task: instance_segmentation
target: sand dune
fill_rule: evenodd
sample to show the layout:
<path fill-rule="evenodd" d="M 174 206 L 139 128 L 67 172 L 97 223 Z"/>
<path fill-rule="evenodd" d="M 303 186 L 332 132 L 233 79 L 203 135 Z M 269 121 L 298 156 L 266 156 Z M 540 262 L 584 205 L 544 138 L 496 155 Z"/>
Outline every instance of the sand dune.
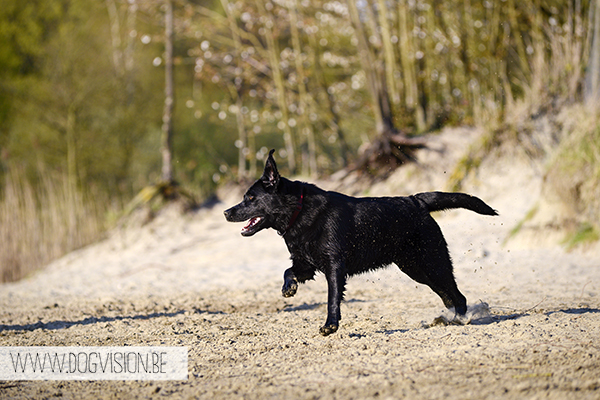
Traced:
<path fill-rule="evenodd" d="M 511 230 L 538 200 L 541 182 L 541 163 L 516 157 L 490 160 L 465 182 L 465 191 L 478 196 L 500 212 L 500 217 L 485 217 L 461 209 L 436 216 L 449 243 L 459 287 L 469 300 L 471 317 L 467 325 L 433 324 L 445 315 L 440 299 L 428 288 L 408 279 L 395 266 L 349 280 L 339 332 L 326 338 L 319 335 L 319 328 L 326 318 L 326 287 L 323 276 L 300 287 L 295 298 L 281 298 L 282 273 L 290 264 L 284 242 L 274 231 L 262 232 L 249 239 L 240 235 L 241 224 L 226 223 L 221 211 L 239 200 L 239 192 L 222 192 L 220 204 L 182 216 L 177 206 L 169 207 L 147 225 L 116 230 L 102 242 L 70 254 L 23 281 L 0 286 L 0 346 L 187 346 L 189 350 L 189 380 L 166 382 L 0 382 L 1 398 L 144 398 L 155 397 L 228 399 L 307 398 L 516 399 L 533 398 L 568 399 L 600 399 L 600 253 L 597 248 L 567 253 L 558 245 L 533 246 L 517 239 L 504 243 Z M 432 150 L 421 150 L 420 165 L 401 169 L 384 182 L 368 187 L 352 178 L 318 183 L 350 194 L 403 195 L 418 191 L 443 189 L 450 170 L 467 146 L 480 135 L 476 130 L 454 129 L 431 139 Z"/>

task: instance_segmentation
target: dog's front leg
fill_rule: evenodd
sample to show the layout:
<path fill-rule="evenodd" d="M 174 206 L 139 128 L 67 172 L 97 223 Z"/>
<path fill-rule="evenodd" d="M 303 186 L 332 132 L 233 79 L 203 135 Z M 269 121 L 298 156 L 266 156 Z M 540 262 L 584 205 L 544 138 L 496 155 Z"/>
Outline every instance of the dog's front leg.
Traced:
<path fill-rule="evenodd" d="M 295 295 L 298 287 L 298 281 L 296 276 L 294 273 L 293 268 L 288 268 L 284 273 L 284 283 L 282 289 L 282 293 L 283 297 L 291 297 Z"/>
<path fill-rule="evenodd" d="M 341 263 L 336 263 L 331 265 L 331 268 L 327 271 L 326 276 L 328 287 L 328 314 L 326 322 L 324 326 L 320 328 L 320 332 L 324 337 L 337 331 L 341 314 L 340 307 L 344 292 L 345 289 L 346 277 Z"/>
<path fill-rule="evenodd" d="M 298 288 L 298 283 L 303 283 L 314 278 L 315 273 L 315 269 L 307 263 L 302 262 L 294 258 L 293 262 L 293 266 L 284 272 L 284 283 L 282 289 L 282 295 L 285 297 L 291 297 L 295 295 Z"/>

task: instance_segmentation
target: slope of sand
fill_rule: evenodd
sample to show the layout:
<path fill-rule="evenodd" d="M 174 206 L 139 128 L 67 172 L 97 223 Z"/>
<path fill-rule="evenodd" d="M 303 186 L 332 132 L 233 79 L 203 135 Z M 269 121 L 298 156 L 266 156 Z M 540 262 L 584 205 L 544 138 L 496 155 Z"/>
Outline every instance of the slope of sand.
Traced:
<path fill-rule="evenodd" d="M 469 177 L 464 190 L 479 196 L 499 211 L 500 217 L 486 217 L 462 210 L 435 215 L 449 243 L 459 287 L 470 302 L 469 325 L 431 324 L 447 314 L 431 290 L 408 279 L 395 266 L 349 280 L 339 333 L 324 338 L 317 333 L 326 316 L 326 287 L 323 276 L 300 287 L 295 298 L 281 298 L 282 273 L 290 264 L 285 244 L 274 231 L 264 231 L 249 239 L 240 235 L 241 224 L 226 223 L 221 211 L 240 200 L 240 193 L 229 192 L 213 207 L 183 216 L 171 206 L 146 226 L 116 231 L 105 241 L 70 254 L 25 281 L 0 286 L 0 346 L 187 346 L 189 350 L 189 380 L 166 382 L 0 382 L 0 398 L 144 398 L 157 397 L 223 399 L 315 398 L 508 399 L 540 398 L 600 399 L 600 251 L 565 253 L 560 246 L 530 247 L 516 239 L 503 246 L 510 231 L 539 199 L 541 163 L 515 157 L 485 162 L 476 176 Z M 403 195 L 418 191 L 443 189 L 453 165 L 480 132 L 458 128 L 431 139 L 431 149 L 420 152 L 421 164 L 399 170 L 386 181 L 366 188 L 351 177 L 319 184 L 348 193 L 375 195 Z"/>

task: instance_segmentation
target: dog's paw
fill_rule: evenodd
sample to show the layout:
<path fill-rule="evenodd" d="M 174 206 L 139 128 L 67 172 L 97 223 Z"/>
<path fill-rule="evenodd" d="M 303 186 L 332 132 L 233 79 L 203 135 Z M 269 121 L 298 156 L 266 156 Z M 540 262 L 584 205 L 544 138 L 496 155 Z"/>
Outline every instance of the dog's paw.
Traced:
<path fill-rule="evenodd" d="M 330 325 L 326 325 L 320 328 L 320 334 L 324 336 L 327 336 L 334 333 L 338 330 L 338 325 L 336 324 L 328 324 Z"/>
<path fill-rule="evenodd" d="M 282 295 L 287 298 L 292 297 L 296 294 L 298 287 L 298 283 L 294 280 L 289 280 L 284 283 L 282 290 Z"/>

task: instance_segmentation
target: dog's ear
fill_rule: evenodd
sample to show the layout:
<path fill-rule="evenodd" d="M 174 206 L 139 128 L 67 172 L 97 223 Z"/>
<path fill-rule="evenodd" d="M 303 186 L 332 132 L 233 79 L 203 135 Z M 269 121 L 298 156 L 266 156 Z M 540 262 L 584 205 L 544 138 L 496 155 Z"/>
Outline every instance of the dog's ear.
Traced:
<path fill-rule="evenodd" d="M 275 161 L 273 157 L 274 149 L 272 149 L 269 153 L 261 180 L 267 189 L 273 188 L 277 188 L 280 178 Z"/>

